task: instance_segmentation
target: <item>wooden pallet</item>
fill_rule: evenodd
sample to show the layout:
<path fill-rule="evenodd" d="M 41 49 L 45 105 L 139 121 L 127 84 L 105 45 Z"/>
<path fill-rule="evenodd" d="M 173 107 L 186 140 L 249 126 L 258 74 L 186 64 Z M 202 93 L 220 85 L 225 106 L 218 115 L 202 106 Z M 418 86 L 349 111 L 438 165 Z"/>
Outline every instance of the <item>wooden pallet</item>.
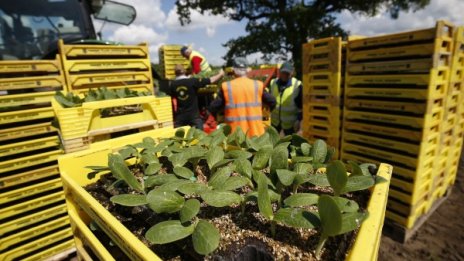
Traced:
<path fill-rule="evenodd" d="M 416 233 L 422 226 L 439 207 L 447 200 L 451 193 L 451 188 L 449 188 L 443 197 L 436 200 L 426 214 L 416 220 L 413 228 L 408 229 L 388 219 L 385 219 L 383 229 L 383 235 L 387 236 L 396 241 L 404 244 L 412 237 L 416 234 Z"/>

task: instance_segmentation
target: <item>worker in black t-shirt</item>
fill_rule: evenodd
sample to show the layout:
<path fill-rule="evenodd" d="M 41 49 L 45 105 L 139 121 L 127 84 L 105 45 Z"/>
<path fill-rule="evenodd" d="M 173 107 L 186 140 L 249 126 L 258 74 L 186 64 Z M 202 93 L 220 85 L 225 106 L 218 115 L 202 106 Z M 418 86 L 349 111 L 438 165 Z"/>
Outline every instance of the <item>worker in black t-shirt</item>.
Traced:
<path fill-rule="evenodd" d="M 170 84 L 170 95 L 177 100 L 177 109 L 174 114 L 175 116 L 175 127 L 187 126 L 192 126 L 203 131 L 203 122 L 200 117 L 197 92 L 199 88 L 205 87 L 205 86 L 216 82 L 224 76 L 224 71 L 222 70 L 216 75 L 215 75 L 210 78 L 192 78 L 186 75 L 186 69 L 181 65 L 176 65 L 175 68 L 176 79 Z"/>

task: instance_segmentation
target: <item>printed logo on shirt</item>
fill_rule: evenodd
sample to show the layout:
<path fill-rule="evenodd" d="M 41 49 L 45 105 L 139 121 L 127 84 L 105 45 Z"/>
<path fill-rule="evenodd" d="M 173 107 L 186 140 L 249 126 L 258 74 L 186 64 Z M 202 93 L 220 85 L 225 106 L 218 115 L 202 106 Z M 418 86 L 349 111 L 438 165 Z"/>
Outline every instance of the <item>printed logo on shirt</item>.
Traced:
<path fill-rule="evenodd" d="M 184 101 L 188 99 L 189 97 L 188 92 L 188 88 L 185 86 L 180 86 L 176 88 L 177 98 Z"/>

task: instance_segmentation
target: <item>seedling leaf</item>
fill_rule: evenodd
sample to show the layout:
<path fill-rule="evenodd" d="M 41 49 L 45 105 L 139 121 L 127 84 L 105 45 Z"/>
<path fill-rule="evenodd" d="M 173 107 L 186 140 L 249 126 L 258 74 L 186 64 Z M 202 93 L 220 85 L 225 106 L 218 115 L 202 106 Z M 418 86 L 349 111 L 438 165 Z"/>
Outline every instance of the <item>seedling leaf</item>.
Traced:
<path fill-rule="evenodd" d="M 341 194 L 347 183 L 348 179 L 347 173 L 344 164 L 339 160 L 338 160 L 329 164 L 326 171 L 327 173 L 327 178 L 329 182 L 331 187 L 333 188 L 335 196 L 339 196 Z"/>
<path fill-rule="evenodd" d="M 228 178 L 229 178 L 232 171 L 231 171 L 230 167 L 223 167 L 216 171 L 211 177 L 208 182 L 208 186 L 210 186 L 214 188 L 215 189 L 220 189 L 224 184 Z"/>
<path fill-rule="evenodd" d="M 285 186 L 288 186 L 292 184 L 294 179 L 296 175 L 296 173 L 292 171 L 285 169 L 278 169 L 276 170 L 279 181 Z"/>
<path fill-rule="evenodd" d="M 204 191 L 208 189 L 209 188 L 205 185 L 200 183 L 184 183 L 186 184 L 182 184 L 178 187 L 178 191 L 184 194 L 185 195 L 190 195 L 197 194 L 197 195 Z"/>
<path fill-rule="evenodd" d="M 171 174 L 158 174 L 160 175 L 150 176 L 144 181 L 145 187 L 149 188 L 155 186 L 159 186 L 170 182 L 177 181 L 178 179 L 175 175 Z"/>
<path fill-rule="evenodd" d="M 232 205 L 241 203 L 242 199 L 241 196 L 233 192 L 229 191 L 223 191 L 207 190 L 209 191 L 205 191 L 200 194 L 201 198 L 209 205 L 215 207 L 224 207 Z"/>
<path fill-rule="evenodd" d="M 216 146 L 212 148 L 206 153 L 206 157 L 207 163 L 210 169 L 212 169 L 214 165 L 223 159 L 224 159 L 224 152 L 222 148 Z"/>
<path fill-rule="evenodd" d="M 327 153 L 327 146 L 325 142 L 323 140 L 317 139 L 313 144 L 310 156 L 313 157 L 313 161 L 316 163 L 322 163 L 325 161 Z"/>
<path fill-rule="evenodd" d="M 355 201 L 340 197 L 333 197 L 333 198 L 336 202 L 342 212 L 345 213 L 357 212 L 359 208 L 359 206 Z"/>
<path fill-rule="evenodd" d="M 287 169 L 288 167 L 288 151 L 286 147 L 279 145 L 272 151 L 272 153 L 270 163 L 270 170 L 272 174 L 276 173 L 276 170 L 281 169 Z"/>
<path fill-rule="evenodd" d="M 123 179 L 130 187 L 137 191 L 142 192 L 143 192 L 143 186 L 138 181 L 131 171 L 130 171 L 121 155 L 117 154 L 109 154 L 109 157 L 108 162 L 109 162 L 108 166 L 113 174 L 114 175 L 119 179 Z"/>
<path fill-rule="evenodd" d="M 194 173 L 189 169 L 184 167 L 180 167 L 178 166 L 173 168 L 173 172 L 178 176 L 187 179 L 189 179 L 194 176 Z"/>
<path fill-rule="evenodd" d="M 276 212 L 274 216 L 274 220 L 282 223 L 288 226 L 299 228 L 304 228 L 311 229 L 320 225 L 320 221 L 318 215 L 315 213 L 296 208 L 281 208 Z"/>
<path fill-rule="evenodd" d="M 265 168 L 267 165 L 269 161 L 269 159 L 272 153 L 272 148 L 270 147 L 263 147 L 265 148 L 261 148 L 256 154 L 253 159 L 252 167 L 255 169 L 259 170 Z"/>
<path fill-rule="evenodd" d="M 273 212 L 270 197 L 268 191 L 268 186 L 266 177 L 263 173 L 259 173 L 258 176 L 258 207 L 261 214 L 266 218 L 270 220 L 274 219 L 273 218 Z"/>
<path fill-rule="evenodd" d="M 300 207 L 309 206 L 317 204 L 319 197 L 317 194 L 307 193 L 299 193 L 290 196 L 285 199 L 284 202 L 285 205 L 291 207 Z"/>
<path fill-rule="evenodd" d="M 144 172 L 145 175 L 153 175 L 160 171 L 161 169 L 161 164 L 157 163 L 153 163 L 149 164 L 146 168 Z"/>
<path fill-rule="evenodd" d="M 235 177 L 230 177 L 226 180 L 221 189 L 222 190 L 231 190 L 229 191 L 235 190 L 244 186 L 248 184 L 249 183 L 249 179 L 245 177 L 239 176 L 233 176 Z"/>
<path fill-rule="evenodd" d="M 206 255 L 214 251 L 218 247 L 220 239 L 220 234 L 216 227 L 210 223 L 201 219 L 197 224 L 192 236 L 193 245 L 196 252 L 202 255 Z"/>
<path fill-rule="evenodd" d="M 358 164 L 353 161 L 348 161 L 348 162 L 350 165 L 351 169 L 351 173 L 350 177 L 357 176 L 363 176 L 364 174 L 362 170 Z"/>
<path fill-rule="evenodd" d="M 318 204 L 319 214 L 321 222 L 322 230 L 323 237 L 328 236 L 334 236 L 338 235 L 341 231 L 342 227 L 342 215 L 340 210 L 335 200 L 330 196 L 326 195 L 322 195 L 319 197 Z"/>
<path fill-rule="evenodd" d="M 251 163 L 249 160 L 242 158 L 238 158 L 240 159 L 235 160 L 234 166 L 235 164 L 235 170 L 241 175 L 250 179 L 252 178 L 252 173 L 253 171 Z"/>
<path fill-rule="evenodd" d="M 183 206 L 179 213 L 179 215 L 181 223 L 184 223 L 191 220 L 191 219 L 197 215 L 200 210 L 200 202 L 196 199 L 190 199 L 186 201 Z"/>
<path fill-rule="evenodd" d="M 353 177 L 349 177 L 347 181 L 346 186 L 342 189 L 341 193 L 346 193 L 356 191 L 364 190 L 369 188 L 375 185 L 374 177 L 370 176 L 355 176 Z"/>
<path fill-rule="evenodd" d="M 233 150 L 226 153 L 228 158 L 238 159 L 242 158 L 246 159 L 250 158 L 253 154 L 249 152 L 241 150 Z"/>
<path fill-rule="evenodd" d="M 358 228 L 364 220 L 368 217 L 367 213 L 364 213 L 355 212 L 351 213 L 347 213 L 342 215 L 342 225 L 339 234 L 343 234 L 349 232 Z"/>
<path fill-rule="evenodd" d="M 183 206 L 185 199 L 177 193 L 172 191 L 166 191 L 155 189 L 149 192 L 147 196 L 147 201 L 150 208 L 157 213 L 173 213 L 179 211 Z"/>
<path fill-rule="evenodd" d="M 311 149 L 311 145 L 310 144 L 305 142 L 306 143 L 302 143 L 300 147 L 301 149 L 302 154 L 305 156 L 309 156 L 310 154 Z"/>
<path fill-rule="evenodd" d="M 164 244 L 174 242 L 189 236 L 194 232 L 195 227 L 194 223 L 188 226 L 183 226 L 179 220 L 170 220 L 168 221 L 164 221 L 157 224 L 153 226 L 146 232 L 145 236 L 147 240 L 154 244 Z"/>
<path fill-rule="evenodd" d="M 147 204 L 146 196 L 145 195 L 131 194 L 121 194 L 119 195 L 111 196 L 110 201 L 116 204 L 126 206 L 132 206 L 130 207 L 145 205 Z"/>

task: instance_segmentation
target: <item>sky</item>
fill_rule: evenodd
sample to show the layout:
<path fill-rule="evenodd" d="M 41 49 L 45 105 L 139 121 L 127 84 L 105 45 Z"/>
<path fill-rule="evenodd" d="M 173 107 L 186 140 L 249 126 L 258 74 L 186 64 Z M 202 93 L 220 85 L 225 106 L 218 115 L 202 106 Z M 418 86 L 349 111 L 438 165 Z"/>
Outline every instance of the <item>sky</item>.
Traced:
<path fill-rule="evenodd" d="M 102 30 L 103 39 L 118 41 L 127 44 L 137 44 L 143 42 L 148 42 L 150 47 L 150 57 L 153 62 L 158 63 L 158 48 L 164 44 L 174 44 L 191 45 L 205 56 L 212 65 L 222 65 L 225 61 L 221 58 L 228 52 L 222 45 L 230 39 L 246 34 L 245 29 L 246 21 L 236 22 L 223 17 L 209 14 L 201 14 L 195 11 L 191 13 L 191 23 L 185 26 L 181 26 L 177 14 L 174 0 L 116 0 L 134 6 L 137 12 L 137 17 L 131 25 L 127 26 L 105 23 Z M 354 35 L 370 36 L 431 27 L 435 25 L 436 20 L 445 19 L 457 25 L 464 25 L 464 0 L 430 0 L 430 4 L 426 8 L 416 11 L 401 12 L 398 19 L 391 19 L 387 12 L 381 12 L 372 18 L 344 11 L 337 15 L 337 21 L 341 24 L 342 28 Z M 260 54 L 256 53 L 247 57 L 250 62 L 259 61 Z M 95 19 L 94 24 L 97 31 L 101 31 L 102 23 Z"/>

